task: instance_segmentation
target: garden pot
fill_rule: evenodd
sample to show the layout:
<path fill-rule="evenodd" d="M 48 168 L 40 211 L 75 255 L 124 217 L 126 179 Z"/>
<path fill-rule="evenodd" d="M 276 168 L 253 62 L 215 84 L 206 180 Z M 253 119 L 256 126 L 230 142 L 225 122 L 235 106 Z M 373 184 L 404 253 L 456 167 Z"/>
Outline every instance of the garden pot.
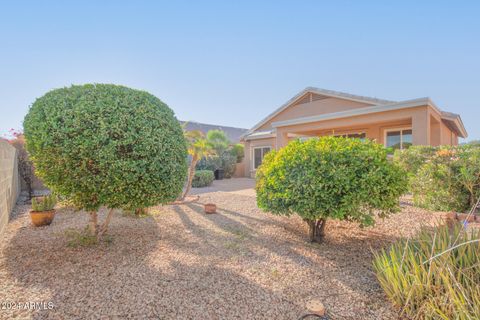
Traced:
<path fill-rule="evenodd" d="M 204 209 L 205 213 L 209 214 L 213 214 L 216 213 L 216 205 L 211 203 L 209 203 L 204 205 Z"/>
<path fill-rule="evenodd" d="M 224 176 L 224 169 L 218 169 L 214 171 L 214 175 L 216 180 L 223 180 Z"/>
<path fill-rule="evenodd" d="M 55 210 L 50 210 L 48 211 L 30 211 L 30 215 L 32 223 L 37 227 L 41 226 L 50 225 L 52 222 L 54 218 L 55 212 Z"/>

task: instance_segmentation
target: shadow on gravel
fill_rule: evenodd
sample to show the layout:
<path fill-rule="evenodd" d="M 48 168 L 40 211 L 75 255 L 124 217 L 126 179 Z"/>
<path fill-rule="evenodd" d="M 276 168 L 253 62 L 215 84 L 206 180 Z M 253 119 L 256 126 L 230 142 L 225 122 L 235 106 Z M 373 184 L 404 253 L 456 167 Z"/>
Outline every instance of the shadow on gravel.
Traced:
<path fill-rule="evenodd" d="M 330 221 L 327 225 L 327 235 L 323 243 L 319 244 L 309 242 L 306 226 L 302 222 L 293 224 L 291 220 L 299 221 L 299 219 L 285 219 L 284 223 L 267 215 L 257 217 L 223 208 L 217 208 L 218 213 L 209 215 L 204 213 L 202 204 L 192 203 L 185 206 L 196 212 L 201 219 L 207 219 L 216 226 L 228 233 L 232 230 L 239 230 L 251 235 L 247 248 L 261 247 L 268 252 L 264 255 L 254 257 L 257 259 L 268 262 L 268 255 L 272 254 L 280 256 L 301 268 L 312 268 L 312 282 L 322 283 L 318 288 L 331 287 L 332 291 L 323 291 L 319 289 L 318 296 L 334 305 L 345 300 L 345 296 L 354 295 L 365 303 L 373 305 L 387 303 L 384 299 L 383 292 L 377 282 L 372 266 L 373 252 L 386 247 L 400 238 L 376 232 L 373 228 L 360 229 L 358 225 L 335 221 Z M 268 226 L 274 226 L 277 232 L 288 232 L 294 239 L 273 239 L 267 234 L 256 232 Z M 203 233 L 195 223 L 190 221 L 184 226 L 200 238 L 203 238 Z M 376 319 L 374 312 L 357 319 Z M 183 209 L 177 208 L 177 213 L 182 216 L 187 216 Z M 306 255 L 304 251 L 309 251 L 313 255 Z M 338 292 L 339 284 L 344 290 Z M 214 241 L 222 241 L 225 239 L 217 239 Z M 349 317 L 339 317 L 345 319 Z"/>
<path fill-rule="evenodd" d="M 210 240 L 218 243 L 239 235 L 228 234 L 223 237 L 207 234 L 191 220 L 192 216 L 178 208 L 174 209 L 180 217 L 181 223 L 162 222 L 162 217 L 136 218 L 117 215 L 113 218 L 109 233 L 113 238 L 113 243 L 89 247 L 68 247 L 64 231 L 73 228 L 81 228 L 87 224 L 88 218 L 84 212 L 74 213 L 67 210 L 60 210 L 51 226 L 46 228 L 34 228 L 29 226 L 28 217 L 18 217 L 25 220 L 23 226 L 3 244 L 0 252 L 1 292 L 10 301 L 54 302 L 54 310 L 30 311 L 18 311 L 0 310 L 0 319 L 20 318 L 49 319 L 111 318 L 128 319 L 148 318 L 153 319 L 239 319 L 295 319 L 302 315 L 303 308 L 273 292 L 228 269 L 222 268 L 217 262 L 224 258 L 221 254 L 209 262 L 208 257 L 197 263 L 190 257 L 202 254 Z M 194 242 L 189 242 L 181 235 L 189 229 L 198 239 Z"/>

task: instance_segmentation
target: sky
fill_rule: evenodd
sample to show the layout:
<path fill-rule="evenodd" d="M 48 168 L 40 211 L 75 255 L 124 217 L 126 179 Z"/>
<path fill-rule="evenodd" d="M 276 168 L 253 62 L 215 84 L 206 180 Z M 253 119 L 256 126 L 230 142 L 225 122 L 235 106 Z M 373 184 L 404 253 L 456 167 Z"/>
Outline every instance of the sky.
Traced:
<path fill-rule="evenodd" d="M 391 100 L 403 100 L 429 96 L 443 110 L 460 114 L 469 133 L 469 140 L 480 139 L 480 1 L 309 1 L 305 0 L 239 1 L 87 1 L 0 1 L 0 134 L 11 128 L 21 129 L 24 116 L 33 102 L 51 89 L 85 83 L 114 83 L 148 91 L 169 105 L 179 119 L 237 127 L 250 128 L 305 87 L 310 86 Z"/>

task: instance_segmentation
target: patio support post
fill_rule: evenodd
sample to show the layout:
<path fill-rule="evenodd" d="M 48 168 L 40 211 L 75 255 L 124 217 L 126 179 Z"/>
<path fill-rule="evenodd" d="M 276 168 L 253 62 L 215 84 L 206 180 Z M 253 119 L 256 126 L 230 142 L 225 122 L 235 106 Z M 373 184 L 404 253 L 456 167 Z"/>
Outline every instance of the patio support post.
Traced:
<path fill-rule="evenodd" d="M 412 125 L 413 145 L 430 145 L 430 123 L 429 114 L 428 110 L 419 110 L 413 115 L 412 120 Z"/>

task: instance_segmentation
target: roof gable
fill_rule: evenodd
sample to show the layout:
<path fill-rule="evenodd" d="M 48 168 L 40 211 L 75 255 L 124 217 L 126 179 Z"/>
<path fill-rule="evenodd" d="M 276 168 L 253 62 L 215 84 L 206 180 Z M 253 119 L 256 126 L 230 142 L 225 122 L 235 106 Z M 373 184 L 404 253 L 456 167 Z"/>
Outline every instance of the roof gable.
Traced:
<path fill-rule="evenodd" d="M 334 98 L 351 101 L 362 103 L 370 105 L 379 105 L 393 103 L 394 101 L 380 99 L 350 94 L 342 92 L 317 88 L 313 87 L 307 87 L 296 95 L 290 99 L 276 110 L 263 119 L 253 127 L 246 133 L 243 136 L 247 135 L 262 127 L 262 126 L 288 108 L 294 106 L 301 104 L 330 98 Z"/>

